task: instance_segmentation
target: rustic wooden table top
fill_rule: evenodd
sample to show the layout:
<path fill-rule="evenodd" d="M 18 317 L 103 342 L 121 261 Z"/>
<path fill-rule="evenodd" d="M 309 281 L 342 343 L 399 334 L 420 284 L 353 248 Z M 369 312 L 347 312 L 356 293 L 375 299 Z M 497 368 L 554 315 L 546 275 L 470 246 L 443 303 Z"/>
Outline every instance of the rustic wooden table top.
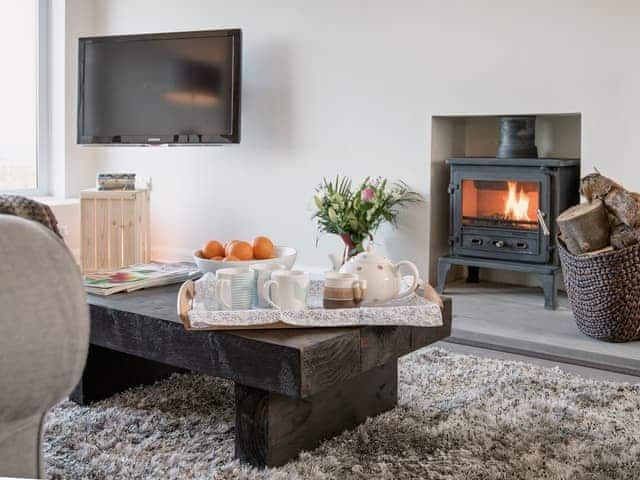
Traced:
<path fill-rule="evenodd" d="M 175 366 L 230 379 L 242 384 L 294 397 L 307 397 L 323 390 L 334 384 L 356 376 L 375 367 L 448 336 L 451 328 L 451 300 L 445 299 L 442 327 L 365 327 L 231 331 L 188 331 L 184 329 L 175 309 L 179 284 L 108 296 L 87 295 L 91 313 L 91 343 L 100 346 Z"/>

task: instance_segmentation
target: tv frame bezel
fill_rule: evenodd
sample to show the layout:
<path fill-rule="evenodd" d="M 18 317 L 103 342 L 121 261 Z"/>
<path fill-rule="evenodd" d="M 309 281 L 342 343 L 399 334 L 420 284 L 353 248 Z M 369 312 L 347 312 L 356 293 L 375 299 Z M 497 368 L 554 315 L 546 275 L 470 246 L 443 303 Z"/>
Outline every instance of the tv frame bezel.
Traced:
<path fill-rule="evenodd" d="M 77 97 L 77 145 L 104 145 L 143 146 L 154 145 L 187 146 L 235 144 L 240 143 L 241 118 L 242 30 L 238 28 L 224 29 L 178 32 L 84 37 L 78 39 L 78 74 Z M 203 37 L 231 37 L 233 41 L 232 50 L 232 101 L 231 120 L 232 134 L 207 135 L 202 142 L 203 135 L 179 135 L 172 132 L 165 135 L 153 135 L 98 136 L 84 135 L 84 104 L 83 100 L 85 47 L 88 43 L 103 42 L 125 42 L 149 39 L 200 38 Z M 119 141 L 113 139 L 120 136 Z"/>

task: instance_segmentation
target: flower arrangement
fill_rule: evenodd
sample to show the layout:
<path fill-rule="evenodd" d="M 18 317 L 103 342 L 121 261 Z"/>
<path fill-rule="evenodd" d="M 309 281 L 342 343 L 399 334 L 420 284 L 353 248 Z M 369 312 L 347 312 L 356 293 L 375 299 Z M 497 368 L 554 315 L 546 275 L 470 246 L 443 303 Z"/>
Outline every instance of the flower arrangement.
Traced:
<path fill-rule="evenodd" d="M 345 244 L 345 259 L 364 250 L 364 243 L 366 239 L 373 240 L 373 236 L 379 227 L 386 222 L 396 226 L 399 207 L 409 204 L 422 201 L 422 197 L 408 188 L 407 184 L 402 181 L 391 183 L 386 179 L 366 177 L 354 191 L 352 187 L 352 179 L 337 176 L 333 182 L 326 179 L 317 187 L 314 199 L 317 210 L 313 216 L 317 223 L 319 233 L 329 233 L 339 235 Z"/>

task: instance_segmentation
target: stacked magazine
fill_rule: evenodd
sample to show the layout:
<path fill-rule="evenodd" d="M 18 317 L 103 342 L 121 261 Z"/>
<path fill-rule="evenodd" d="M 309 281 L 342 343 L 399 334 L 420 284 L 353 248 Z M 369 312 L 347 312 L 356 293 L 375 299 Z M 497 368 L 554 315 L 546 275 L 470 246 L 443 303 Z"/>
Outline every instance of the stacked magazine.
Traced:
<path fill-rule="evenodd" d="M 109 295 L 120 292 L 130 292 L 146 288 L 181 283 L 198 275 L 199 273 L 195 264 L 188 262 L 176 262 L 174 263 L 158 263 L 138 264 L 112 271 L 97 272 L 85 274 L 84 279 L 85 290 L 89 293 L 101 295 Z"/>

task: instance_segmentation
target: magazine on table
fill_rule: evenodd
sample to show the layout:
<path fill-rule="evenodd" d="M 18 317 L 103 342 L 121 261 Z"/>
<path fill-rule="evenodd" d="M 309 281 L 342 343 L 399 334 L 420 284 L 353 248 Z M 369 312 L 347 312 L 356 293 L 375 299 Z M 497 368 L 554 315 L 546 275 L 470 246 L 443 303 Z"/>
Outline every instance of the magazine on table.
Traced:
<path fill-rule="evenodd" d="M 153 262 L 146 264 L 137 264 L 115 270 L 88 273 L 84 275 L 84 282 L 85 290 L 89 293 L 101 295 L 109 295 L 120 292 L 130 292 L 146 288 L 181 283 L 198 275 L 197 267 L 192 262 L 181 262 L 165 263 Z"/>

